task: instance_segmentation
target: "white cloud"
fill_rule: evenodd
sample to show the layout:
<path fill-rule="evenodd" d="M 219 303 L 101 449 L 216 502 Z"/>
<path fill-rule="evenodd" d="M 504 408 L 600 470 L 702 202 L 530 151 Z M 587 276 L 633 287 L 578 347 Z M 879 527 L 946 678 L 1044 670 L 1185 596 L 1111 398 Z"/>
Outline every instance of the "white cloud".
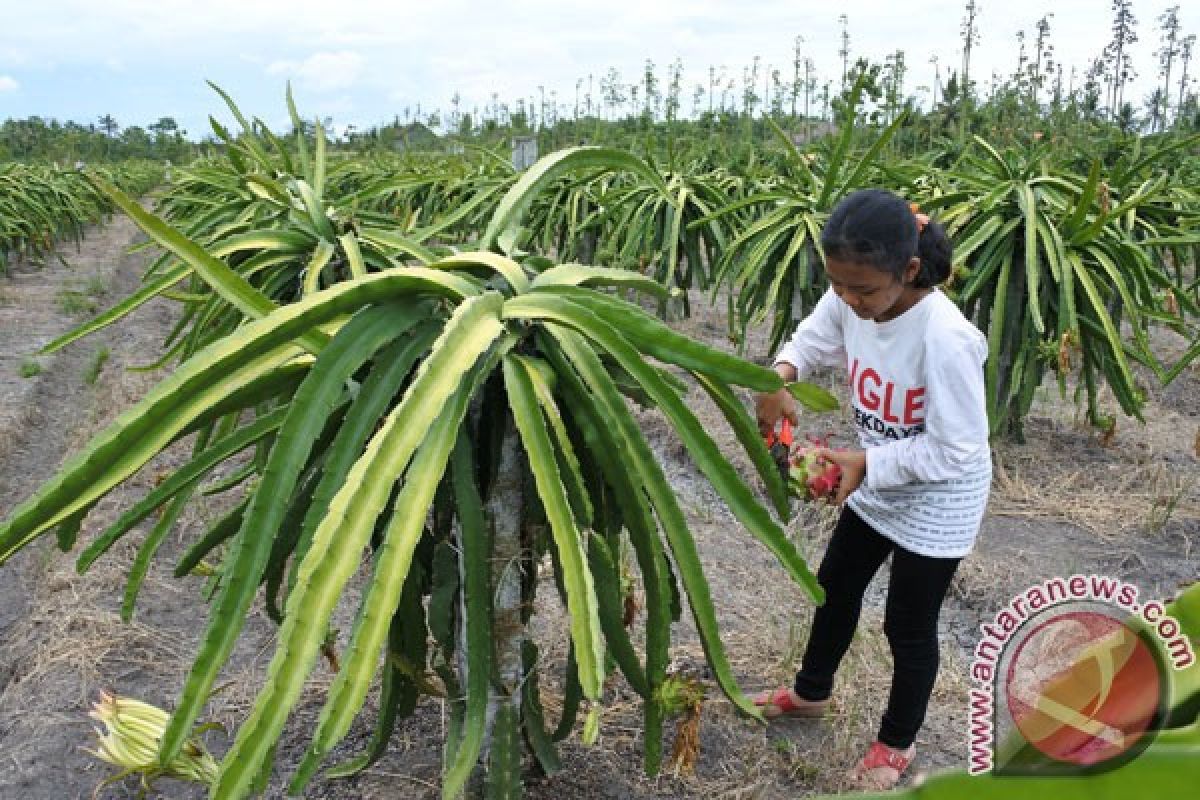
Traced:
<path fill-rule="evenodd" d="M 296 79 L 307 88 L 320 92 L 341 90 L 353 87 L 363 72 L 367 60 L 361 54 L 351 51 L 317 52 L 301 62 L 282 60 L 271 63 L 266 70 L 269 75 L 283 76 Z"/>
<path fill-rule="evenodd" d="M 7 75 L 0 75 L 0 92 L 4 92 L 15 91 L 19 89 L 19 84 L 17 80 Z"/>
<path fill-rule="evenodd" d="M 0 46 L 0 63 L 9 66 L 23 66 L 27 64 L 31 61 L 27 53 L 14 47 Z"/>

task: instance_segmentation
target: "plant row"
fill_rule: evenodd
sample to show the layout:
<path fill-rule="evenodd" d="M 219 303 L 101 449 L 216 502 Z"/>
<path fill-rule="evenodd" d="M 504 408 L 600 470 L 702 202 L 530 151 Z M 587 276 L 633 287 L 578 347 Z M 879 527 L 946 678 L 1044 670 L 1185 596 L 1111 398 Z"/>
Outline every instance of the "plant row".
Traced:
<path fill-rule="evenodd" d="M 49 166 L 11 163 L 0 165 L 0 274 L 4 274 L 14 259 L 32 260 L 41 259 L 52 253 L 57 245 L 69 242 L 80 244 L 88 225 L 103 221 L 114 209 L 113 203 L 78 171 Z M 100 168 L 98 172 L 107 180 L 133 196 L 140 196 L 162 181 L 163 167 L 149 162 L 129 162 L 118 166 Z"/>

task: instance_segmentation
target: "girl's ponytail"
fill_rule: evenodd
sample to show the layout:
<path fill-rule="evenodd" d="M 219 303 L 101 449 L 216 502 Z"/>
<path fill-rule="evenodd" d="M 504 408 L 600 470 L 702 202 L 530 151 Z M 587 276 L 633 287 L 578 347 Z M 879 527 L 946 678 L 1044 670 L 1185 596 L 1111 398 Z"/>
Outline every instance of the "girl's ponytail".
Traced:
<path fill-rule="evenodd" d="M 920 259 L 921 266 L 913 284 L 915 288 L 931 288 L 945 282 L 950 276 L 952 269 L 952 260 L 953 252 L 952 245 L 942 225 L 933 220 L 929 220 L 921 227 L 917 242 L 916 256 Z"/>

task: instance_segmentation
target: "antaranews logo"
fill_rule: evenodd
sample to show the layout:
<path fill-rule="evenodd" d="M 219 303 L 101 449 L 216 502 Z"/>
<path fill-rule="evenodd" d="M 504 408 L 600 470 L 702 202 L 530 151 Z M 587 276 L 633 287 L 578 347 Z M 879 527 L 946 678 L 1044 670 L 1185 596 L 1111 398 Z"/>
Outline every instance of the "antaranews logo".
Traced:
<path fill-rule="evenodd" d="M 1165 719 L 1169 670 L 1183 670 L 1195 663 L 1195 655 L 1178 622 L 1157 602 L 1139 603 L 1137 586 L 1098 574 L 1049 579 L 1022 592 L 980 628 L 982 635 L 975 649 L 971 672 L 968 773 L 1079 775 L 1104 771 L 1128 762 L 1148 746 Z"/>

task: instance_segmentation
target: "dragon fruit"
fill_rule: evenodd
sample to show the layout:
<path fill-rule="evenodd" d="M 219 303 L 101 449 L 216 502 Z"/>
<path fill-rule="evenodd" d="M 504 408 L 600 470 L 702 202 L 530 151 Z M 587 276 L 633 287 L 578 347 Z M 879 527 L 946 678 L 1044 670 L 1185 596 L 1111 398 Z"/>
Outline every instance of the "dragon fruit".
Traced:
<path fill-rule="evenodd" d="M 835 497 L 842 475 L 842 469 L 838 464 L 819 454 L 818 450 L 829 447 L 826 439 L 809 436 L 809 446 L 802 445 L 794 451 L 789 472 L 789 484 L 792 492 L 808 501 L 831 500 Z"/>

